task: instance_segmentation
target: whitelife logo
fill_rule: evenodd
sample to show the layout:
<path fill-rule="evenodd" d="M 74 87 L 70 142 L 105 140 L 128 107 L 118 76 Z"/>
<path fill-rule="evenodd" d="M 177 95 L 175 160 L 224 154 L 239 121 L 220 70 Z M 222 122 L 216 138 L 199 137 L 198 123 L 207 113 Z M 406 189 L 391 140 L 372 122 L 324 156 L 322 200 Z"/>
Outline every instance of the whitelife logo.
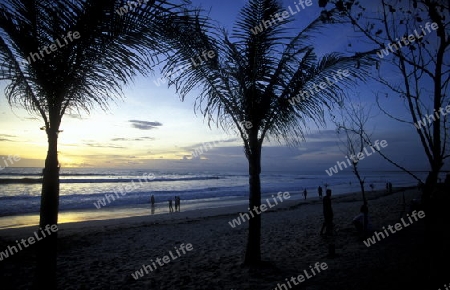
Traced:
<path fill-rule="evenodd" d="M 179 248 L 175 247 L 174 248 L 177 254 L 175 257 L 171 250 L 170 252 L 169 250 L 169 255 L 164 256 L 162 259 L 158 257 L 155 260 L 157 264 L 161 267 L 168 263 L 181 257 L 179 250 L 184 254 L 188 252 L 193 250 L 193 246 L 189 243 L 185 245 L 181 244 Z M 151 265 L 143 265 L 142 268 L 137 271 L 134 271 L 136 272 L 130 275 L 136 280 L 144 276 L 144 270 L 146 274 L 148 274 L 154 271 L 158 268 L 152 258 L 151 261 Z M 162 261 L 163 263 L 160 262 Z"/>
<path fill-rule="evenodd" d="M 10 166 L 11 166 L 16 162 L 20 161 L 21 159 L 20 157 L 16 155 L 12 156 L 13 155 L 7 155 L 9 156 L 5 159 L 6 158 L 2 156 L 3 161 L 4 165 L 5 166 L 3 166 L 0 161 L 0 170 L 2 170 Z M 7 161 L 9 161 L 9 165 L 8 163 Z"/>
<path fill-rule="evenodd" d="M 34 232 L 34 236 L 29 237 L 26 239 L 21 239 L 21 241 L 16 240 L 16 243 L 18 248 L 19 246 L 19 251 L 16 247 L 16 246 L 12 246 L 8 245 L 6 250 L 4 251 L 0 251 L 0 261 L 4 260 L 5 259 L 22 250 L 23 250 L 22 245 L 25 249 L 26 248 L 33 244 L 37 241 L 39 241 L 52 234 L 58 231 L 58 228 L 56 224 L 50 225 L 47 224 L 44 229 L 40 228 L 40 236 L 38 232 Z M 27 243 L 28 240 L 28 245 Z"/>
<path fill-rule="evenodd" d="M 383 231 L 379 232 L 375 232 L 375 233 L 372 237 L 367 239 L 363 241 L 366 246 L 369 247 L 382 239 L 384 239 L 389 236 L 388 228 L 392 234 L 395 233 L 403 228 L 403 226 L 406 227 L 412 224 L 414 222 L 413 221 L 409 215 L 408 213 L 407 216 L 410 223 L 406 223 L 404 219 L 402 217 L 401 219 L 401 223 L 397 223 L 393 226 L 389 225 L 387 230 L 383 225 L 384 234 Z M 418 221 L 418 218 L 423 218 L 425 217 L 425 213 L 426 212 L 422 211 L 417 212 L 414 210 L 411 214 L 415 221 Z"/>
<path fill-rule="evenodd" d="M 316 262 L 314 268 L 310 265 L 310 271 L 312 275 L 309 274 L 307 269 L 303 271 L 304 275 L 301 274 L 297 276 L 299 277 L 293 277 L 293 275 L 289 281 L 288 278 L 285 278 L 286 282 L 282 284 L 278 283 L 274 290 L 287 290 L 289 286 L 289 289 L 292 289 L 292 286 L 290 282 L 291 282 L 296 286 L 308 279 L 312 278 L 322 271 L 328 269 L 328 265 L 324 262 L 320 263 L 321 262 Z M 287 284 L 288 286 L 285 285 Z"/>
<path fill-rule="evenodd" d="M 418 122 L 413 124 L 416 126 L 415 127 L 419 130 L 423 127 L 425 127 L 429 124 L 431 124 L 437 120 L 440 120 L 440 116 L 439 113 L 443 116 L 445 116 L 450 113 L 450 105 L 448 105 L 445 107 L 445 113 L 444 110 L 443 112 L 444 108 L 440 107 L 438 111 L 434 110 L 434 114 L 426 115 L 422 120 L 418 120 Z"/>
<path fill-rule="evenodd" d="M 299 1 L 294 3 L 296 10 L 295 12 L 290 5 L 289 7 L 288 5 L 288 10 L 284 10 L 284 11 L 280 13 L 276 13 L 270 16 L 271 20 L 262 20 L 259 25 L 255 26 L 255 27 L 250 29 L 253 34 L 256 35 L 262 32 L 272 26 L 277 24 L 277 22 L 282 22 L 286 19 L 298 13 L 303 9 L 303 11 L 307 7 L 312 6 L 312 0 L 307 0 L 305 1 L 301 0 Z"/>
<path fill-rule="evenodd" d="M 329 86 L 331 86 L 337 83 L 345 77 L 351 76 L 348 70 L 346 69 L 343 70 L 339 69 L 334 73 L 330 76 L 334 80 L 332 80 L 327 76 L 325 77 L 326 83 L 325 81 L 318 83 L 320 84 L 314 83 L 313 82 L 312 88 L 308 88 L 307 90 L 301 90 L 297 96 L 293 97 L 288 100 L 291 105 L 296 105 L 294 104 L 298 103 L 303 100 L 303 101 L 309 98 L 315 94 L 320 92 L 325 89 Z M 315 92 L 313 90 L 314 88 Z"/>
<path fill-rule="evenodd" d="M 240 213 L 240 216 L 236 219 L 231 220 L 233 221 L 228 222 L 232 228 L 234 228 L 239 225 L 241 225 L 241 218 L 243 224 L 246 220 L 248 221 L 250 220 L 250 216 L 246 213 Z M 266 205 L 267 204 L 263 204 L 259 207 L 260 211 L 258 211 L 258 207 L 256 206 L 255 205 L 253 209 L 248 208 L 250 214 L 253 219 L 254 217 L 253 210 L 255 213 L 259 215 L 260 214 L 268 209 Z M 285 201 L 283 199 L 288 199 L 291 197 L 290 196 L 289 192 L 279 192 L 277 193 L 277 197 L 281 202 Z M 269 208 L 271 208 L 278 204 L 278 203 L 275 196 L 273 194 L 272 197 L 275 204 L 273 206 L 270 202 L 269 199 L 266 199 L 267 203 L 269 206 Z"/>
<path fill-rule="evenodd" d="M 61 39 L 57 39 L 56 42 L 48 46 L 41 47 L 39 53 L 35 52 L 30 53 L 27 59 L 28 64 L 30 64 L 35 61 L 36 61 L 35 57 L 37 57 L 37 59 L 42 60 L 43 57 L 44 59 L 44 52 L 48 55 L 55 51 L 59 48 L 66 46 L 69 42 L 66 38 L 66 37 L 62 36 L 62 41 L 59 40 Z M 67 33 L 67 38 L 72 42 L 80 38 L 80 33 L 76 30 L 72 35 L 72 30 Z"/>
<path fill-rule="evenodd" d="M 189 69 L 195 68 L 203 64 L 216 56 L 216 55 L 213 49 L 209 51 L 203 51 L 202 54 L 191 58 L 189 63 L 188 64 L 175 67 L 172 71 L 167 73 L 162 77 L 158 78 L 159 79 L 152 81 L 156 84 L 155 85 L 159 87 L 161 84 L 165 84 L 167 80 L 171 80 L 172 77 L 179 77 L 181 74 Z M 198 64 L 197 62 L 198 59 Z"/>
<path fill-rule="evenodd" d="M 420 26 L 420 30 L 421 29 L 423 34 L 421 35 L 418 34 L 417 29 L 413 30 L 415 35 L 411 34 L 406 37 L 406 36 L 402 37 L 399 41 L 397 37 L 396 40 L 398 42 L 391 43 L 387 45 L 387 48 L 378 50 L 377 54 L 380 59 L 384 58 L 384 56 L 388 56 L 391 52 L 393 53 L 403 47 L 402 45 L 407 46 L 415 41 L 420 39 L 427 35 L 427 34 L 422 26 Z M 434 31 L 438 29 L 438 24 L 433 22 L 430 26 L 430 24 L 428 21 L 425 25 L 425 29 L 430 33 L 431 32 L 430 27 Z"/>
<path fill-rule="evenodd" d="M 137 2 L 135 1 L 127 1 L 127 4 L 121 7 L 115 11 L 119 16 L 122 16 L 130 11 L 132 11 L 136 8 L 143 4 L 145 4 L 150 0 L 143 0 L 145 1 L 138 0 Z M 133 5 L 134 7 L 131 6 Z"/>
<path fill-rule="evenodd" d="M 103 198 L 99 199 L 95 202 L 93 203 L 96 208 L 99 209 L 106 206 L 108 201 L 108 204 L 117 199 L 120 199 L 121 196 L 124 196 L 128 193 L 129 193 L 143 186 L 142 180 L 139 177 L 138 181 L 139 179 L 140 186 L 136 185 L 133 179 L 128 185 L 117 186 L 113 191 L 116 196 L 115 198 L 113 194 L 105 194 Z M 155 179 L 155 175 L 153 173 L 147 174 L 149 173 L 144 173 L 143 175 L 143 179 L 148 183 L 150 179 L 151 180 Z M 121 195 L 120 197 L 119 194 L 120 191 Z"/>
<path fill-rule="evenodd" d="M 354 155 L 354 154 L 350 155 L 350 159 L 346 156 L 345 157 L 349 166 L 353 166 L 352 165 L 350 160 L 351 158 L 353 162 L 356 163 L 360 160 L 364 159 L 366 157 L 371 155 L 377 151 L 380 151 L 380 144 L 382 148 L 384 148 L 388 146 L 388 145 L 386 140 L 381 140 L 383 141 L 376 140 L 374 145 L 377 149 L 376 151 L 371 145 L 370 148 L 372 149 L 372 153 L 368 152 L 366 147 L 363 148 L 364 153 L 362 152 L 357 153 L 359 154 Z M 345 161 L 341 161 L 341 162 L 337 161 L 337 165 L 326 170 L 325 171 L 328 175 L 329 176 L 333 176 L 331 175 L 336 174 L 339 172 L 338 167 L 339 165 L 339 169 L 342 170 L 347 168 Z M 343 169 L 341 165 L 345 166 L 344 167 Z"/>

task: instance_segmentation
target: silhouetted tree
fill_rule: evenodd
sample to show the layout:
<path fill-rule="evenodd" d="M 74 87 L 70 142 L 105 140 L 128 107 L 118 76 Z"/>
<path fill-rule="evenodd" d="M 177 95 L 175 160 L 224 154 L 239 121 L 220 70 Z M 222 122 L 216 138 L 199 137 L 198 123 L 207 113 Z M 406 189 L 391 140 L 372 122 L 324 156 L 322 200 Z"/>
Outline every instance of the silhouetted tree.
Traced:
<path fill-rule="evenodd" d="M 242 139 L 245 153 L 249 166 L 249 203 L 250 211 L 261 206 L 261 151 L 264 140 L 270 137 L 276 140 L 294 144 L 302 138 L 307 119 L 319 124 L 324 124 L 324 107 L 328 107 L 342 96 L 345 88 L 359 80 L 363 79 L 369 64 L 363 53 L 352 56 L 343 56 L 336 53 L 328 54 L 320 58 L 314 53 L 314 49 L 307 41 L 310 35 L 326 24 L 322 16 L 313 21 L 300 33 L 290 36 L 286 24 L 292 19 L 273 18 L 284 10 L 277 0 L 250 0 L 242 10 L 231 35 L 218 29 L 213 29 L 214 24 L 199 22 L 197 29 L 177 31 L 177 41 L 170 44 L 175 48 L 164 69 L 164 73 L 173 75 L 173 71 L 180 67 L 187 67 L 168 83 L 175 86 L 182 99 L 190 92 L 198 88 L 199 92 L 195 106 L 204 116 L 210 125 L 215 122 L 225 130 L 234 129 Z M 261 260 L 260 242 L 261 234 L 261 215 L 255 215 L 249 222 L 249 231 L 244 263 L 248 265 L 258 264 Z M 210 51 L 214 57 L 204 60 L 197 66 L 191 65 L 191 59 Z M 350 71 L 348 77 L 339 77 L 337 82 L 324 83 L 327 76 L 331 79 L 344 70 Z M 357 59 L 361 67 L 358 71 L 354 71 Z M 165 25 L 172 31 L 171 22 Z"/>
<path fill-rule="evenodd" d="M 340 110 L 340 116 L 332 118 L 335 124 L 336 124 L 338 136 L 340 137 L 340 142 L 343 146 L 342 152 L 349 158 L 352 167 L 352 171 L 357 178 L 361 189 L 363 203 L 367 206 L 367 200 L 364 187 L 365 179 L 361 175 L 358 167 L 360 159 L 358 157 L 358 153 L 363 152 L 366 142 L 366 138 L 370 140 L 370 136 L 368 136 L 366 132 L 367 122 L 371 119 L 370 107 L 365 107 L 362 103 L 355 104 L 353 99 L 352 102 L 342 103 Z"/>
<path fill-rule="evenodd" d="M 67 112 L 82 110 L 89 112 L 95 105 L 107 110 L 108 102 L 122 95 L 121 86 L 133 79 L 136 74 L 146 74 L 154 63 L 154 51 L 161 49 L 160 40 L 163 35 L 158 31 L 156 18 L 168 17 L 174 20 L 177 16 L 178 6 L 168 4 L 164 1 L 154 0 L 146 1 L 140 5 L 124 1 L 112 0 L 5 0 L 0 3 L 0 79 L 8 82 L 5 94 L 10 104 L 22 106 L 32 113 L 36 113 L 42 118 L 48 142 L 48 149 L 43 176 L 40 215 L 40 228 L 58 223 L 59 189 L 58 137 L 62 118 Z M 37 289 L 56 289 L 57 233 L 47 237 L 38 243 L 37 279 L 35 285 Z M 189 18 L 183 12 L 183 21 L 188 24 Z"/>
<path fill-rule="evenodd" d="M 448 90 L 450 82 L 450 65 L 445 57 L 450 47 L 450 37 L 448 27 L 450 23 L 450 5 L 449 1 L 417 0 L 404 2 L 397 0 L 380 0 L 372 3 L 370 7 L 378 5 L 379 9 L 375 11 L 360 2 L 346 1 L 331 1 L 365 38 L 378 48 L 377 55 L 381 64 L 379 72 L 375 79 L 389 89 L 404 101 L 409 113 L 409 119 L 398 117 L 395 113 L 380 107 L 386 115 L 397 121 L 411 124 L 412 128 L 416 131 L 428 161 L 430 170 L 425 181 L 424 200 L 427 201 L 436 187 L 438 176 L 446 159 L 450 157 L 448 132 L 449 126 L 449 117 L 446 109 L 450 101 Z M 400 81 L 387 78 L 385 73 L 394 71 L 399 72 Z"/>
<path fill-rule="evenodd" d="M 379 72 L 375 79 L 392 91 L 394 96 L 400 97 L 408 111 L 408 117 L 404 118 L 385 108 L 379 106 L 386 115 L 399 122 L 410 124 L 412 129 L 416 131 L 428 162 L 429 170 L 422 191 L 422 199 L 426 213 L 427 245 L 431 251 L 429 256 L 434 260 L 428 262 L 430 266 L 429 273 L 430 280 L 436 288 L 441 286 L 447 273 L 442 268 L 435 266 L 446 262 L 444 251 L 450 258 L 450 252 L 444 245 L 447 234 L 444 229 L 450 222 L 448 214 L 445 214 L 450 197 L 447 190 L 439 189 L 438 178 L 446 159 L 450 157 L 449 121 L 450 101 L 449 87 L 450 83 L 450 63 L 448 58 L 450 46 L 450 2 L 438 0 L 414 0 L 410 1 L 390 0 L 381 0 L 364 3 L 360 1 L 325 0 L 320 2 L 323 8 L 329 2 L 345 16 L 363 36 L 363 40 L 370 43 L 378 49 L 377 53 L 380 63 Z M 396 74 L 399 78 L 388 77 Z M 441 224 L 445 219 L 446 225 Z"/>

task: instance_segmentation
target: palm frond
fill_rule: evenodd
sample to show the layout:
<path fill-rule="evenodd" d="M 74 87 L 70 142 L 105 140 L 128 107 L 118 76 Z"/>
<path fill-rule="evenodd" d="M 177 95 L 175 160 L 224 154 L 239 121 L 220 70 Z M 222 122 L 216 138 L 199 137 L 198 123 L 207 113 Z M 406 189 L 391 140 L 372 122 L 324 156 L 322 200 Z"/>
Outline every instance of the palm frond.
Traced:
<path fill-rule="evenodd" d="M 172 19 L 182 15 L 185 22 L 190 20 L 187 13 L 178 5 L 169 4 L 164 1 L 152 0 L 121 15 L 116 12 L 128 2 L 122 1 L 98 0 L 94 1 L 54 0 L 29 1 L 21 0 L 7 0 L 0 4 L 0 80 L 9 81 L 6 91 L 6 96 L 10 104 L 22 106 L 32 112 L 38 112 L 44 119 L 48 119 L 49 110 L 62 117 L 66 109 L 81 109 L 89 112 L 95 105 L 106 110 L 109 102 L 122 97 L 122 86 L 130 82 L 138 74 L 147 75 L 158 60 L 158 55 L 166 49 L 160 39 L 168 37 L 159 33 L 159 19 L 166 17 Z M 42 49 L 58 42 L 66 45 L 50 53 L 45 52 L 38 55 Z M 63 40 L 69 31 L 79 33 L 80 37 L 67 43 Z"/>
<path fill-rule="evenodd" d="M 295 36 L 289 36 L 288 29 L 282 22 L 278 22 L 255 34 L 253 28 L 283 10 L 277 0 L 250 0 L 243 8 L 230 37 L 224 30 L 216 29 L 210 23 L 198 21 L 196 25 L 186 26 L 176 22 L 169 28 L 174 34 L 170 46 L 175 48 L 166 63 L 163 72 L 166 76 L 171 75 L 169 85 L 174 85 L 182 99 L 195 90 L 199 90 L 196 100 L 196 109 L 200 111 L 208 122 L 216 122 L 226 129 L 236 128 L 245 142 L 248 137 L 248 131 L 241 124 L 249 120 L 258 131 L 260 141 L 267 137 L 288 141 L 301 139 L 308 119 L 319 125 L 324 123 L 324 108 L 340 100 L 347 90 L 358 81 L 364 81 L 372 62 L 370 53 L 346 56 L 335 53 L 325 55 L 319 58 L 308 40 L 310 36 L 327 24 L 321 15 Z M 289 100 L 297 97 L 299 93 L 323 82 L 326 77 L 330 77 L 339 70 L 348 70 L 351 75 L 322 89 L 311 97 L 294 103 Z M 197 66 L 190 65 L 191 58 L 210 50 L 214 51 L 216 57 Z M 339 19 L 337 11 L 331 11 L 328 19 L 336 13 Z M 172 74 L 179 67 L 184 67 L 176 74 Z M 354 69 L 358 63 L 359 69 Z"/>

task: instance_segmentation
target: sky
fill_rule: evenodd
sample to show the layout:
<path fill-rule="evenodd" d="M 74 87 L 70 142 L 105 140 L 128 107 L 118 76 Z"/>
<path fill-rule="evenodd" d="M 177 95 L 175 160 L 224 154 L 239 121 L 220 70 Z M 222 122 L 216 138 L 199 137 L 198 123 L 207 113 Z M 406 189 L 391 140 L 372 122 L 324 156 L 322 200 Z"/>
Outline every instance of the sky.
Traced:
<path fill-rule="evenodd" d="M 95 108 L 91 113 L 69 114 L 64 116 L 59 137 L 59 160 L 63 168 L 73 167 L 90 168 L 134 168 L 167 170 L 206 171 L 217 170 L 246 171 L 248 167 L 244 154 L 242 142 L 237 135 L 227 134 L 215 126 L 210 129 L 201 114 L 194 113 L 195 94 L 191 94 L 183 103 L 173 88 L 162 85 L 158 86 L 154 83 L 161 75 L 156 66 L 154 74 L 148 77 L 138 77 L 124 88 L 124 98 L 111 103 L 107 112 Z M 311 123 L 305 133 L 305 138 L 298 147 L 290 147 L 282 143 L 264 141 L 262 157 L 262 171 L 314 172 L 322 172 L 345 158 L 333 123 L 327 122 L 327 126 L 319 127 Z M 18 107 L 10 107 L 3 93 L 7 82 L 0 82 L 0 158 L 16 154 L 21 160 L 7 165 L 17 167 L 43 167 L 47 149 L 46 134 L 40 128 L 44 125 L 39 116 L 31 114 Z M 353 89 L 351 95 L 357 95 L 364 106 L 373 106 L 373 117 L 367 127 L 373 134 L 373 140 L 385 140 L 389 145 L 381 150 L 397 162 L 412 170 L 427 170 L 428 166 L 414 126 L 397 122 L 378 111 L 375 102 L 375 94 L 385 95 L 387 91 L 375 83 L 360 84 Z M 229 32 L 245 0 L 224 1 L 192 0 L 194 4 L 202 7 Z M 327 29 L 315 41 L 316 52 L 320 55 L 327 52 L 348 50 L 348 42 L 352 40 L 352 28 Z M 294 22 L 288 24 L 294 32 L 301 29 L 318 16 L 321 11 L 315 0 L 312 5 L 291 16 Z M 389 94 L 389 98 L 381 97 L 382 105 L 397 116 L 408 116 L 401 98 Z M 361 161 L 360 168 L 367 170 L 391 170 L 392 166 L 375 154 Z M 214 144 L 200 156 L 193 157 L 192 152 L 207 142 Z M 284 0 L 285 7 L 294 6 L 297 2 Z M 398 75 L 386 73 L 389 78 L 396 79 Z"/>

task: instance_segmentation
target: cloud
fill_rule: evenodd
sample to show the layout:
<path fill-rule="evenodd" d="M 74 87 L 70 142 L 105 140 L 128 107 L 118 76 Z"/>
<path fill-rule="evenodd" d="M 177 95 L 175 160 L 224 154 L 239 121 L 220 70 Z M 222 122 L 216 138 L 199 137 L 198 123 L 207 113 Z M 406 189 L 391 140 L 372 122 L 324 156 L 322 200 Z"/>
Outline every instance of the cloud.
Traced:
<path fill-rule="evenodd" d="M 115 142 L 119 141 L 140 141 L 153 140 L 156 138 L 150 137 L 138 137 L 134 138 L 114 138 L 110 140 Z"/>
<path fill-rule="evenodd" d="M 81 114 L 67 113 L 66 112 L 65 117 L 66 117 L 74 119 L 83 120 L 83 116 L 82 118 Z"/>
<path fill-rule="evenodd" d="M 18 136 L 5 134 L 0 134 L 0 141 L 15 141 L 10 138 L 15 138 Z"/>
<path fill-rule="evenodd" d="M 18 137 L 16 135 L 2 134 L 0 134 L 0 137 Z"/>
<path fill-rule="evenodd" d="M 132 123 L 132 127 L 142 130 L 150 130 L 163 125 L 163 124 L 159 122 L 155 122 L 136 120 L 129 120 L 130 123 Z"/>
<path fill-rule="evenodd" d="M 100 148 L 109 148 L 118 149 L 127 148 L 123 146 L 114 145 L 106 144 L 108 145 L 97 143 L 85 143 L 86 146 Z"/>
<path fill-rule="evenodd" d="M 336 130 L 322 130 L 318 131 L 305 134 L 305 138 L 307 142 L 310 142 L 316 140 L 328 141 L 332 140 L 336 140 L 337 135 Z"/>
<path fill-rule="evenodd" d="M 230 143 L 234 142 L 239 141 L 239 138 L 236 138 L 228 136 L 226 137 L 230 139 L 218 139 L 216 140 L 199 143 L 198 143 L 188 146 L 182 148 L 189 151 L 192 151 L 199 148 L 207 148 L 211 149 L 211 148 L 219 146 L 221 144 L 226 143 Z"/>

